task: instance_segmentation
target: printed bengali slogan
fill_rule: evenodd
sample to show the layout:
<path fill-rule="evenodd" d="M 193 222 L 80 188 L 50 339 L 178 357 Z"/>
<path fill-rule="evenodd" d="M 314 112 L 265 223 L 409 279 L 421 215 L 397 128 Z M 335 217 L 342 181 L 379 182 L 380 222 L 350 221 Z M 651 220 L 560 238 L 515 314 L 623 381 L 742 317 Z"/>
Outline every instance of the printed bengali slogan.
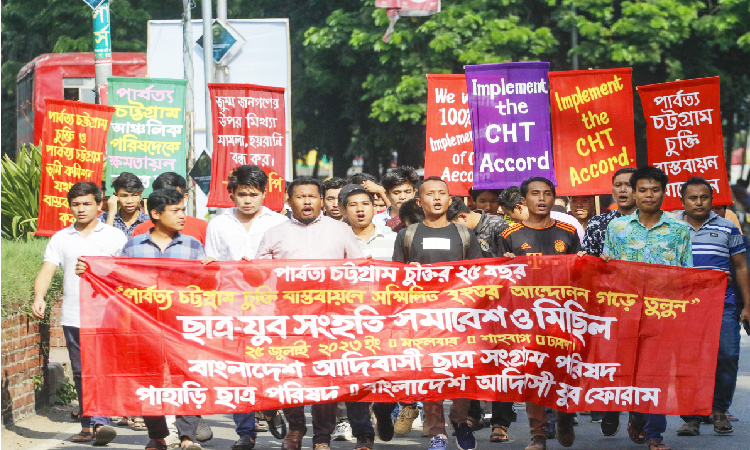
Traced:
<path fill-rule="evenodd" d="M 732 205 L 732 197 L 726 171 L 720 109 L 720 88 L 719 77 L 706 78 L 672 82 L 639 87 L 638 91 L 646 118 L 649 164 L 664 170 L 669 177 L 665 198 L 662 208 L 666 210 L 682 209 L 681 196 L 681 186 L 689 177 L 700 176 L 707 180 L 713 188 L 713 205 Z"/>
<path fill-rule="evenodd" d="M 69 209 L 67 196 L 70 189 L 76 182 L 89 181 L 100 185 L 102 176 L 104 153 L 107 135 L 114 108 L 106 106 L 56 99 L 45 99 L 47 107 L 42 130 L 42 146 L 41 177 L 39 200 L 39 213 L 36 236 L 51 236 L 56 232 L 72 224 L 75 220 Z"/>
<path fill-rule="evenodd" d="M 214 145 L 212 160 L 211 187 L 207 206 L 226 207 L 234 206 L 227 190 L 228 176 L 233 169 L 241 165 L 251 164 L 261 166 L 269 178 L 264 205 L 279 212 L 283 207 L 285 187 L 284 177 L 286 161 L 286 133 L 284 89 L 280 88 L 242 84 L 208 84 L 211 96 Z"/>
<path fill-rule="evenodd" d="M 465 398 L 512 401 L 529 400 L 562 410 L 630 410 L 669 414 L 706 414 L 710 411 L 722 309 L 710 306 L 723 303 L 725 273 L 568 256 L 463 261 L 419 266 L 366 260 L 221 262 L 202 267 L 201 262 L 172 260 L 168 266 L 157 260 L 122 258 L 91 258 L 82 286 L 84 413 L 100 415 L 212 414 L 273 409 L 294 405 L 336 401 L 396 401 Z M 629 281 L 647 277 L 663 280 L 656 286 L 635 286 Z M 113 352 L 107 342 L 126 342 L 134 351 Z M 673 373 L 650 370 L 664 364 L 669 358 Z"/>

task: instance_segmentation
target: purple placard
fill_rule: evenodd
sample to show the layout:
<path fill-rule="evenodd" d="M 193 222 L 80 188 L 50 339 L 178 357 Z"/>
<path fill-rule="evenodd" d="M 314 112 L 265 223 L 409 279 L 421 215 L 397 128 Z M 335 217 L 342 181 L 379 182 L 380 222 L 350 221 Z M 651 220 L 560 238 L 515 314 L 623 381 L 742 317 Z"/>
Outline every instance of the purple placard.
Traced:
<path fill-rule="evenodd" d="M 473 185 L 475 189 L 500 189 L 520 185 L 523 181 L 533 176 L 545 177 L 557 185 L 553 166 L 551 146 L 549 88 L 548 78 L 549 62 L 520 62 L 464 66 L 465 70 L 473 134 L 474 160 Z"/>

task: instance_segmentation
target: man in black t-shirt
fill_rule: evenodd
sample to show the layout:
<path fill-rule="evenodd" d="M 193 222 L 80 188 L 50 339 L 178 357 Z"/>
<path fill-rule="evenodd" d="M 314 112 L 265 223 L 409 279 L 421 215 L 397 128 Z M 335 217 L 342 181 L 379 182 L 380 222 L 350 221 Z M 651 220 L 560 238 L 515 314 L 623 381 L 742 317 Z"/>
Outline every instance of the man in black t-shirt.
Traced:
<path fill-rule="evenodd" d="M 449 222 L 446 216 L 451 200 L 447 184 L 440 177 L 429 177 L 418 188 L 418 204 L 424 209 L 425 219 L 416 225 L 411 225 L 399 232 L 394 247 L 393 261 L 408 263 L 428 264 L 475 259 L 479 259 L 483 257 L 480 245 L 474 233 L 463 225 Z M 461 450 L 472 450 L 477 446 L 471 426 L 467 422 L 470 399 L 453 399 L 449 419 L 454 424 L 457 447 Z M 425 422 L 431 439 L 429 448 L 433 450 L 445 450 L 447 442 L 443 405 L 442 401 L 425 401 L 423 405 Z M 376 404 L 374 408 L 379 428 L 391 419 L 384 414 L 393 410 L 393 404 L 389 408 L 382 404 Z"/>
<path fill-rule="evenodd" d="M 500 244 L 501 252 L 508 257 L 535 255 L 577 254 L 581 248 L 579 238 L 575 229 L 572 225 L 554 220 L 549 216 L 555 201 L 555 188 L 550 181 L 542 177 L 533 177 L 523 182 L 520 188 L 521 195 L 528 210 L 528 218 L 504 230 Z M 546 435 L 544 428 L 547 422 L 545 407 L 531 402 L 526 402 L 527 413 L 531 430 L 532 440 L 525 450 L 546 450 Z M 575 439 L 573 424 L 575 414 L 556 412 L 557 420 L 557 440 L 563 447 L 571 447 Z"/>

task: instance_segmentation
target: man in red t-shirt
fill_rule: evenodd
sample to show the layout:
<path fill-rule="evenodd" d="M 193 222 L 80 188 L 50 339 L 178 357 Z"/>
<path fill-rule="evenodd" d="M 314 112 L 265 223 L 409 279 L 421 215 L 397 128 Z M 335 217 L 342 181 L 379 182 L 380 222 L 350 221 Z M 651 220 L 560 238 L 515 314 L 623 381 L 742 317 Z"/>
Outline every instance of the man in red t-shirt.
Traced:
<path fill-rule="evenodd" d="M 184 177 L 174 172 L 165 172 L 157 177 L 153 183 L 153 190 L 169 188 L 176 189 L 183 194 L 186 203 L 189 195 L 187 191 L 187 183 Z M 205 246 L 207 222 L 203 220 L 186 215 L 186 221 L 182 233 L 198 240 Z M 149 232 L 153 225 L 152 221 L 148 221 L 137 226 L 133 232 L 133 237 Z"/>

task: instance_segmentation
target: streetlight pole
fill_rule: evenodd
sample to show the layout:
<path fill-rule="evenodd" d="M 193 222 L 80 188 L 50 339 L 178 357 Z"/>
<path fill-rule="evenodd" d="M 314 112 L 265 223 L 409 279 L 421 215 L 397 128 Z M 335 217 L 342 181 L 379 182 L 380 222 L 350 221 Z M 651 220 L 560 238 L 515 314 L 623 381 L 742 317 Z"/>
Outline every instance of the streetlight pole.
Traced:
<path fill-rule="evenodd" d="M 212 83 L 214 79 L 213 40 L 212 21 L 212 7 L 211 0 L 202 0 L 203 34 L 204 68 L 204 75 L 206 84 L 204 93 L 205 97 L 205 114 L 206 144 L 207 152 L 212 155 L 212 119 L 210 94 L 208 88 L 208 83 Z"/>
<path fill-rule="evenodd" d="M 226 0 L 217 0 L 217 18 L 220 22 L 227 23 L 227 7 Z M 219 64 L 216 68 L 216 82 L 223 83 L 228 81 L 228 66 L 223 64 Z"/>
<path fill-rule="evenodd" d="M 95 60 L 95 103 L 101 104 L 103 99 L 102 92 L 107 95 L 108 80 L 107 78 L 112 76 L 112 53 L 111 48 L 110 15 L 109 0 L 104 0 L 100 6 L 93 11 L 94 54 Z"/>

